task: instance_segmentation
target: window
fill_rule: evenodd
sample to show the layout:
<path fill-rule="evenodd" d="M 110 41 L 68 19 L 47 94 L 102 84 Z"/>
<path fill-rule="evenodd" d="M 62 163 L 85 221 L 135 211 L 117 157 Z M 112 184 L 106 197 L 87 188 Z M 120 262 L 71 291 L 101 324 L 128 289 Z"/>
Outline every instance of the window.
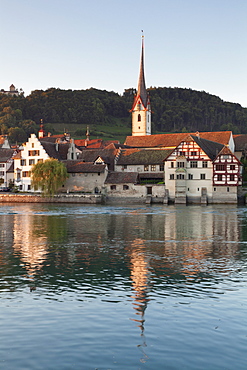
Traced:
<path fill-rule="evenodd" d="M 144 171 L 149 171 L 149 165 L 144 165 Z"/>
<path fill-rule="evenodd" d="M 216 188 L 214 188 L 214 191 L 216 191 Z"/>
<path fill-rule="evenodd" d="M 129 188 L 129 186 L 127 185 L 123 185 L 123 190 L 128 190 Z"/>
<path fill-rule="evenodd" d="M 234 181 L 235 179 L 235 175 L 234 174 L 230 174 L 230 181 Z"/>
<path fill-rule="evenodd" d="M 229 159 L 231 157 L 228 155 L 223 155 L 222 158 L 225 159 Z"/>
<path fill-rule="evenodd" d="M 30 172 L 28 171 L 23 171 L 22 174 L 23 177 L 30 177 Z"/>
<path fill-rule="evenodd" d="M 229 187 L 227 187 L 227 192 L 229 192 Z"/>
<path fill-rule="evenodd" d="M 72 173 L 72 176 L 75 177 L 75 173 Z"/>
<path fill-rule="evenodd" d="M 151 171 L 156 171 L 156 165 L 151 165 Z"/>
<path fill-rule="evenodd" d="M 225 165 L 223 164 L 216 164 L 216 171 L 224 171 L 225 169 Z"/>
<path fill-rule="evenodd" d="M 174 174 L 170 174 L 170 180 L 174 180 Z"/>
<path fill-rule="evenodd" d="M 171 162 L 171 168 L 174 168 L 174 162 Z"/>
<path fill-rule="evenodd" d="M 28 185 L 28 190 L 31 190 L 31 185 Z"/>
<path fill-rule="evenodd" d="M 206 178 L 206 174 L 200 174 L 200 178 L 201 180 L 205 180 Z"/>
<path fill-rule="evenodd" d="M 177 162 L 177 167 L 180 168 L 184 168 L 185 167 L 185 163 L 183 162 Z"/>
<path fill-rule="evenodd" d="M 164 171 L 164 164 L 163 164 L 159 166 L 159 170 L 162 171 Z"/>
<path fill-rule="evenodd" d="M 34 148 L 34 143 L 32 143 L 32 148 Z"/>
<path fill-rule="evenodd" d="M 197 152 L 195 151 L 191 151 L 191 156 L 197 156 Z"/>
<path fill-rule="evenodd" d="M 186 155 L 185 151 L 181 151 L 179 152 L 180 156 L 185 156 Z"/>
<path fill-rule="evenodd" d="M 223 175 L 219 174 L 217 176 L 217 181 L 222 181 L 222 176 Z"/>
<path fill-rule="evenodd" d="M 40 155 L 40 151 L 38 150 L 29 150 L 28 153 L 29 156 L 39 156 Z"/>
<path fill-rule="evenodd" d="M 230 170 L 235 170 L 235 165 L 230 165 Z"/>
<path fill-rule="evenodd" d="M 188 174 L 188 178 L 189 180 L 193 180 L 193 174 Z"/>
<path fill-rule="evenodd" d="M 141 116 L 142 115 L 138 114 L 138 122 L 142 121 L 141 120 Z"/>
<path fill-rule="evenodd" d="M 26 160 L 25 159 L 21 159 L 20 164 L 22 165 L 20 166 L 25 166 L 26 164 Z"/>
<path fill-rule="evenodd" d="M 0 167 L 4 167 L 5 166 L 4 163 L 0 163 Z"/>
<path fill-rule="evenodd" d="M 35 164 L 35 160 L 34 159 L 30 159 L 29 161 L 29 165 L 34 165 Z"/>
<path fill-rule="evenodd" d="M 207 168 L 208 166 L 208 162 L 206 161 L 202 161 L 202 166 L 203 168 Z"/>
<path fill-rule="evenodd" d="M 116 185 L 111 185 L 110 188 L 112 190 L 116 190 Z"/>
<path fill-rule="evenodd" d="M 197 168 L 197 166 L 198 162 L 196 161 L 191 161 L 190 163 L 190 167 L 193 168 Z"/>
<path fill-rule="evenodd" d="M 180 179 L 184 179 L 184 174 L 177 174 L 177 179 L 182 180 Z"/>
<path fill-rule="evenodd" d="M 4 171 L 0 171 L 0 176 L 4 176 Z"/>
<path fill-rule="evenodd" d="M 98 176 L 100 176 L 100 174 L 102 173 L 98 172 Z"/>

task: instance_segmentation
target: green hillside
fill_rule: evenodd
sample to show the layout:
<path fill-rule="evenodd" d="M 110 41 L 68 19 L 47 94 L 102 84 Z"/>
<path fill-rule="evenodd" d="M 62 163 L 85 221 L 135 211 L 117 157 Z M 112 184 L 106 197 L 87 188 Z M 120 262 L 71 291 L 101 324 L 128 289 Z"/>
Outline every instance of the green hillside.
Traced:
<path fill-rule="evenodd" d="M 41 90 L 35 90 L 28 96 L 10 97 L 0 93 L 0 129 L 2 134 L 8 133 L 12 142 L 24 142 L 31 132 L 38 132 L 40 120 L 44 122 L 45 130 L 54 133 L 68 131 L 75 137 L 85 137 L 86 127 L 90 126 L 91 138 L 101 137 L 107 139 L 116 139 L 123 141 L 126 135 L 131 135 L 131 115 L 129 111 L 132 105 L 135 92 L 134 88 L 126 89 L 123 95 L 115 93 L 92 88 L 87 90 L 64 90 L 52 88 L 45 91 Z M 231 130 L 235 133 L 247 133 L 247 109 L 236 103 L 225 102 L 218 97 L 204 92 L 180 88 L 153 87 L 149 89 L 152 109 L 152 133 L 177 132 Z"/>

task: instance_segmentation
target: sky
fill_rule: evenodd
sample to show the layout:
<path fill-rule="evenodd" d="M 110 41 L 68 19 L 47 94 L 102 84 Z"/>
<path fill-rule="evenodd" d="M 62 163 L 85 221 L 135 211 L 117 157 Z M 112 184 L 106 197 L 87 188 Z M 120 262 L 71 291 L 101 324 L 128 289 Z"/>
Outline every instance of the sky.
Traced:
<path fill-rule="evenodd" d="M 247 0 L 92 0 L 0 0 L 1 30 L 0 88 L 7 90 L 11 84 L 23 89 L 26 97 L 34 90 L 45 90 L 52 87 L 63 89 L 82 90 L 93 87 L 102 90 L 112 91 L 122 94 L 124 90 L 132 87 L 136 88 L 138 79 L 141 47 L 141 29 L 145 36 L 145 74 L 147 87 L 174 87 L 189 88 L 219 96 L 222 100 L 237 103 L 247 108 Z"/>

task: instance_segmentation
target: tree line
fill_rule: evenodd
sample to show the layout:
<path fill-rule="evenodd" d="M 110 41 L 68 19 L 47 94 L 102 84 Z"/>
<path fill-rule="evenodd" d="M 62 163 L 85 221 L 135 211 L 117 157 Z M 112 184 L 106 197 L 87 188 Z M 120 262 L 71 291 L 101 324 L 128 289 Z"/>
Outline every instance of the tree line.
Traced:
<path fill-rule="evenodd" d="M 24 142 L 31 132 L 37 133 L 41 118 L 52 133 L 52 123 L 65 123 L 67 128 L 70 123 L 99 126 L 105 125 L 112 126 L 112 131 L 114 135 L 114 126 L 120 118 L 125 126 L 131 127 L 131 116 L 130 111 L 136 90 L 132 88 L 126 89 L 122 95 L 112 92 L 92 88 L 85 90 L 64 90 L 56 88 L 50 88 L 45 91 L 41 90 L 36 90 L 26 97 L 22 94 L 18 96 L 11 97 L 0 93 L 0 128 L 1 134 L 8 134 L 12 142 Z M 236 103 L 225 102 L 218 97 L 207 93 L 190 89 L 165 87 L 150 87 L 148 90 L 150 95 L 152 111 L 152 133 L 171 132 L 216 131 L 231 130 L 235 133 L 247 133 L 247 109 Z"/>

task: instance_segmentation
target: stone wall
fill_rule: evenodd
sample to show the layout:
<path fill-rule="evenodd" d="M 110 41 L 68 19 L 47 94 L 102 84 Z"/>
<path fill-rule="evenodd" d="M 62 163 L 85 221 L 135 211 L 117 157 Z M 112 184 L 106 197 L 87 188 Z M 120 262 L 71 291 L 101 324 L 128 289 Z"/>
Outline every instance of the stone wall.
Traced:
<path fill-rule="evenodd" d="M 98 194 L 70 194 L 56 195 L 53 197 L 42 197 L 41 195 L 27 194 L 20 194 L 6 193 L 4 194 L 0 194 L 0 202 L 5 203 L 73 203 L 96 204 L 100 204 L 104 201 L 102 195 Z"/>

